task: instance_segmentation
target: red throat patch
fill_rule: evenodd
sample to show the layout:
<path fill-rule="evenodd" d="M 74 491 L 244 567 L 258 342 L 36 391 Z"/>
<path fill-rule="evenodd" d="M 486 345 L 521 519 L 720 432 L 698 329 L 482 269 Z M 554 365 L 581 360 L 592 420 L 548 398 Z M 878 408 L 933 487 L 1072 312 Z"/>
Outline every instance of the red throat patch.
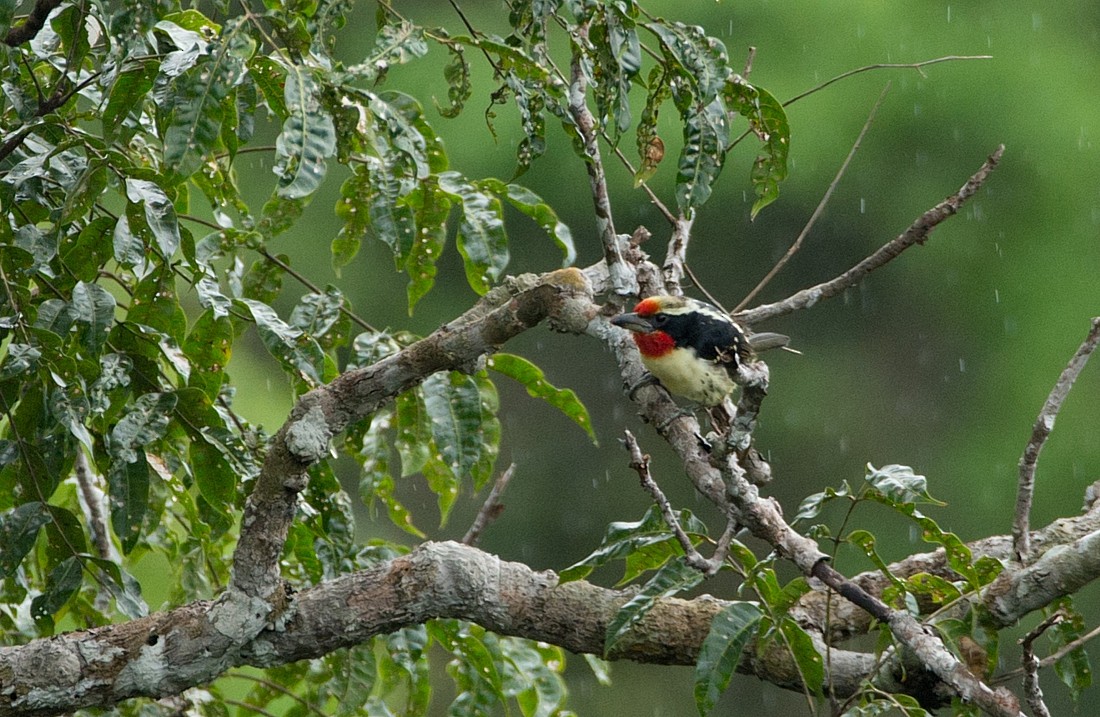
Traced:
<path fill-rule="evenodd" d="M 662 331 L 654 331 L 647 333 L 632 333 L 632 336 L 643 356 L 650 358 L 657 358 L 671 353 L 676 346 L 674 339 L 668 334 Z"/>

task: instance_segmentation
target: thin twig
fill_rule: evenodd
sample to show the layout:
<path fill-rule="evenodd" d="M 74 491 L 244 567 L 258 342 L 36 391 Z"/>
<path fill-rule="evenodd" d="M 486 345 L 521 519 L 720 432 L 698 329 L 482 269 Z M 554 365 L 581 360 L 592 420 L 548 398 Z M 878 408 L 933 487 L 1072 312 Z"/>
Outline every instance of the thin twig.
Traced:
<path fill-rule="evenodd" d="M 851 161 L 860 147 L 863 140 L 872 123 L 877 112 L 890 88 L 888 82 L 871 109 L 867 118 L 860 132 L 846 157 L 816 208 L 796 239 L 781 258 L 750 292 L 744 297 L 734 309 L 735 312 L 743 309 L 774 277 L 800 248 L 804 240 L 824 210 L 839 182 L 846 172 Z"/>
<path fill-rule="evenodd" d="M 757 50 L 756 46 L 749 46 L 746 61 L 742 75 L 746 80 L 752 72 L 755 57 Z"/>
<path fill-rule="evenodd" d="M 587 81 L 582 65 L 583 43 L 587 42 L 587 25 L 583 24 L 576 28 L 568 94 L 568 109 L 583 143 L 585 155 L 585 165 L 589 178 L 595 213 L 596 226 L 603 248 L 603 254 L 607 264 L 612 291 L 619 296 L 638 295 L 638 286 L 635 274 L 623 259 L 614 225 L 605 173 L 600 153 L 595 119 L 587 105 Z"/>
<path fill-rule="evenodd" d="M 502 513 L 505 507 L 501 502 L 502 496 L 513 476 L 516 468 L 515 463 L 511 463 L 509 467 L 498 476 L 491 489 L 489 494 L 470 527 L 460 542 L 470 546 L 476 546 L 484 529 Z"/>
<path fill-rule="evenodd" d="M 880 63 L 868 65 L 844 72 L 783 102 L 783 106 L 788 106 L 810 95 L 815 93 L 836 82 L 854 75 L 869 71 L 880 69 L 915 69 L 924 77 L 922 69 L 926 66 L 943 62 L 971 60 L 983 60 L 992 59 L 992 55 L 968 56 L 957 56 L 953 55 L 912 63 Z"/>
<path fill-rule="evenodd" d="M 1043 699 L 1043 695 L 1039 681 L 1039 674 L 1040 662 L 1034 653 L 1033 642 L 1048 629 L 1064 620 L 1065 616 L 1061 611 L 1057 611 L 1045 619 L 1025 636 L 1019 642 L 1022 648 L 1022 655 L 1021 660 L 1024 673 L 1024 690 L 1026 699 L 1034 717 L 1050 717 L 1050 713 Z"/>
<path fill-rule="evenodd" d="M 1100 342 L 1100 317 L 1094 317 L 1091 323 L 1091 327 L 1085 339 L 1060 375 L 1045 402 L 1036 420 L 1031 437 L 1023 452 L 1019 464 L 1019 480 L 1015 514 L 1012 532 L 1015 554 L 1021 562 L 1025 562 L 1030 550 L 1029 517 L 1034 491 L 1035 474 L 1039 455 L 1054 426 L 1056 418 L 1064 401 L 1090 356 Z"/>
<path fill-rule="evenodd" d="M 915 244 L 923 243 L 934 228 L 943 221 L 957 213 L 963 204 L 980 189 L 1001 159 L 1004 149 L 1002 144 L 988 158 L 977 172 L 955 193 L 922 214 L 901 234 L 847 271 L 835 278 L 812 287 L 802 290 L 779 302 L 762 305 L 737 313 L 735 319 L 749 326 L 764 320 L 786 315 L 811 306 L 823 299 L 830 298 L 857 284 L 868 274 L 884 265 Z"/>
<path fill-rule="evenodd" d="M 707 559 L 697 551 L 691 539 L 683 529 L 669 501 L 653 478 L 649 469 L 649 455 L 643 454 L 635 437 L 630 430 L 625 430 L 624 444 L 630 454 L 630 467 L 637 472 L 642 486 L 651 496 L 660 510 L 665 521 L 679 542 L 685 554 L 685 561 L 692 567 L 707 575 L 712 575 L 720 568 L 725 559 L 734 531 L 729 524 L 718 545 L 725 554 L 719 556 L 717 551 L 714 559 Z"/>
<path fill-rule="evenodd" d="M 1044 669 L 1056 663 L 1070 653 L 1080 648 L 1085 644 L 1100 635 L 1100 626 L 1097 627 L 1063 646 L 1054 652 L 1039 660 L 1038 667 Z M 1004 684 L 1024 675 L 1024 668 L 1018 668 L 999 676 L 992 682 L 995 684 Z"/>

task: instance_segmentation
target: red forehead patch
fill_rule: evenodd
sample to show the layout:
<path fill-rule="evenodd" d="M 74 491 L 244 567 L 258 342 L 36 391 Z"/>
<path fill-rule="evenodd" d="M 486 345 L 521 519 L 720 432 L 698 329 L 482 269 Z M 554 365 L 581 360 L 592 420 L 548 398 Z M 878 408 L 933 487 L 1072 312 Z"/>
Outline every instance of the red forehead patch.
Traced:
<path fill-rule="evenodd" d="M 657 299 L 651 297 L 642 300 L 634 307 L 634 313 L 644 317 L 652 316 L 654 314 L 660 311 L 660 304 Z"/>

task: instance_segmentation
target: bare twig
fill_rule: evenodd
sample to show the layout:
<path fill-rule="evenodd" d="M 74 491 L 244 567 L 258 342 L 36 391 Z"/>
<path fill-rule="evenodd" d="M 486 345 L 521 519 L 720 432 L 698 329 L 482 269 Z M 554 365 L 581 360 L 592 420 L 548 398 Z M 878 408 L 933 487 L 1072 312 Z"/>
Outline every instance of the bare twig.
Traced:
<path fill-rule="evenodd" d="M 1039 681 L 1039 674 L 1040 662 L 1034 653 L 1033 644 L 1035 640 L 1051 627 L 1063 621 L 1066 616 L 1059 610 L 1045 619 L 1018 642 L 1022 648 L 1022 668 L 1024 672 L 1024 690 L 1026 699 L 1034 717 L 1050 717 L 1050 713 L 1043 699 L 1043 695 Z"/>
<path fill-rule="evenodd" d="M 462 539 L 462 543 L 471 546 L 476 546 L 485 528 L 503 512 L 504 506 L 501 502 L 502 496 L 513 476 L 516 468 L 515 463 L 511 463 L 507 469 L 500 474 L 494 483 L 486 499 L 470 527 Z"/>
<path fill-rule="evenodd" d="M 823 299 L 830 298 L 857 284 L 868 274 L 884 265 L 915 244 L 923 243 L 936 226 L 959 211 L 960 207 L 981 188 L 1001 159 L 1004 149 L 1002 144 L 989 157 L 975 174 L 955 193 L 922 214 L 902 233 L 840 276 L 812 287 L 802 290 L 779 302 L 762 305 L 737 313 L 735 318 L 744 324 L 751 325 L 764 320 L 786 315 L 811 306 Z"/>
<path fill-rule="evenodd" d="M 939 63 L 952 61 L 983 60 L 992 59 L 991 55 L 969 56 L 956 56 L 952 55 L 913 63 L 878 63 L 865 66 L 842 73 L 783 102 L 785 107 L 815 93 L 836 82 L 854 75 L 869 71 L 880 69 L 915 69 L 924 77 L 923 68 L 926 66 Z"/>
<path fill-rule="evenodd" d="M 749 46 L 744 68 L 742 76 L 747 79 L 752 72 L 755 56 L 758 49 L 754 46 Z"/>
<path fill-rule="evenodd" d="M 683 529 L 669 501 L 653 478 L 649 469 L 649 455 L 643 454 L 632 431 L 625 430 L 624 444 L 630 454 L 630 467 L 637 472 L 642 486 L 652 497 L 660 510 L 665 521 L 674 534 L 684 551 L 686 562 L 692 567 L 707 575 L 712 575 L 720 568 L 725 559 L 725 554 L 719 555 L 717 551 L 714 559 L 707 559 L 697 551 L 690 538 Z M 727 552 L 733 532 L 728 525 L 726 531 L 729 536 L 724 533 L 718 547 L 722 548 L 723 542 Z"/>
<path fill-rule="evenodd" d="M 1019 462 L 1019 480 L 1015 514 L 1012 532 L 1014 540 L 1014 548 L 1019 561 L 1026 562 L 1030 551 L 1029 538 L 1029 517 L 1034 491 L 1035 474 L 1039 455 L 1054 426 L 1056 418 L 1064 401 L 1090 356 L 1100 342 L 1100 317 L 1094 317 L 1085 339 L 1060 375 L 1044 404 L 1035 422 L 1030 440 L 1026 446 Z"/>
<path fill-rule="evenodd" d="M 846 172 L 849 165 L 871 125 L 877 112 L 890 88 L 888 82 L 874 104 L 861 130 L 849 152 L 810 218 L 788 250 L 760 281 L 741 301 L 733 310 L 738 311 L 743 309 L 774 277 L 800 248 L 804 240 L 823 212 L 839 182 Z"/>
<path fill-rule="evenodd" d="M 595 219 L 609 273 L 612 290 L 619 296 L 636 295 L 638 291 L 637 281 L 633 272 L 623 259 L 614 225 L 605 174 L 600 152 L 595 119 L 587 105 L 587 81 L 582 65 L 583 49 L 582 44 L 587 42 L 588 25 L 582 24 L 577 28 L 574 44 L 569 91 L 569 111 L 584 144 L 586 169 L 589 176 L 595 212 Z"/>

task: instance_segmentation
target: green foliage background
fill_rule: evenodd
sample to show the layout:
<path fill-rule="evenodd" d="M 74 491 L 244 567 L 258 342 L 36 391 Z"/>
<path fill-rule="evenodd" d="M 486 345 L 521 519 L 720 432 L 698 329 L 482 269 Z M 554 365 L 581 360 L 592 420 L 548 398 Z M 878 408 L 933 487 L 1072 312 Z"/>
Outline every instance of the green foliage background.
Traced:
<path fill-rule="evenodd" d="M 891 86 L 873 127 L 806 246 L 759 299 L 767 302 L 839 273 L 905 228 L 913 218 L 959 186 L 1000 142 L 1008 146 L 1001 168 L 963 214 L 939 227 L 929 243 L 875 274 L 848 295 L 762 328 L 788 333 L 804 355 L 772 358 L 772 386 L 757 436 L 777 475 L 769 489 L 792 515 L 803 496 L 862 476 L 865 464 L 911 464 L 947 506 L 929 513 L 965 540 L 1009 532 L 1015 495 L 1016 465 L 1036 413 L 1100 304 L 1100 12 L 1085 0 L 1040 8 L 1028 2 L 878 3 L 675 2 L 648 2 L 649 10 L 708 28 L 735 57 L 757 47 L 750 79 L 783 100 L 853 68 L 876 63 L 910 63 L 950 55 L 992 55 L 992 59 L 948 62 L 915 69 L 882 69 L 848 78 L 787 108 L 791 126 L 790 173 L 776 201 L 750 222 L 753 194 L 747 178 L 756 145 L 734 150 L 712 198 L 697 217 L 689 260 L 702 282 L 727 305 L 735 304 L 781 255 L 810 215 L 887 81 Z M 655 454 L 654 473 L 675 504 L 706 512 L 653 432 L 638 425 L 610 357 L 591 341 L 534 330 L 506 348 L 539 364 L 552 384 L 573 389 L 590 410 L 598 447 L 562 415 L 505 378 L 499 381 L 503 438 L 499 466 L 518 465 L 502 517 L 486 533 L 481 547 L 537 568 L 563 569 L 591 552 L 610 521 L 638 519 L 649 505 L 616 441 L 624 426 L 639 433 L 645 449 Z M 436 287 L 408 314 L 405 276 L 394 271 L 390 248 L 371 241 L 336 275 L 329 248 L 345 221 L 333 212 L 345 176 L 335 166 L 300 220 L 269 246 L 317 284 L 338 283 L 359 314 L 375 325 L 424 334 L 468 307 L 475 298 L 452 244 L 440 261 Z M 437 118 L 432 103 L 446 104 L 445 53 L 433 45 L 428 60 L 392 68 L 381 87 L 416 95 L 445 143 L 451 166 L 471 178 L 511 176 L 521 135 L 512 105 L 492 106 L 494 136 L 486 126 L 490 69 L 471 48 L 474 94 L 457 119 Z M 1091 366 L 1075 389 L 1042 456 L 1033 525 L 1078 511 L 1085 486 L 1100 477 L 1100 374 Z M 600 687 L 583 661 L 574 657 L 568 670 L 572 707 L 580 714 L 695 715 L 690 669 L 615 664 L 613 687 Z M 547 132 L 547 151 L 520 180 L 545 200 L 571 229 L 581 267 L 599 258 L 585 171 L 556 125 Z M 258 336 L 249 332 L 228 367 L 239 390 L 234 405 L 248 420 L 273 432 L 294 400 Z M 617 228 L 625 233 L 642 224 L 653 230 L 652 253 L 663 256 L 664 221 L 605 150 Z M 804 708 L 803 698 L 737 676 L 715 713 L 752 715 Z M 561 265 L 561 252 L 537 226 L 516 221 L 508 272 L 543 271 Z M 886 513 L 863 508 L 860 524 L 876 532 L 879 553 L 888 561 L 927 548 L 905 523 Z M 252 207 L 260 207 L 277 185 L 271 152 L 239 157 L 240 186 Z M 151 554 L 135 567 L 146 600 L 155 610 L 175 592 L 168 562 Z M 422 24 L 463 32 L 459 19 L 446 2 L 399 2 L 400 11 Z M 669 112 L 658 127 L 670 151 L 649 184 L 671 204 L 678 130 Z M 433 539 L 461 537 L 480 502 L 463 495 L 443 529 L 417 522 Z M 505 33 L 508 23 L 497 2 L 461 4 L 479 31 Z M 423 483 L 401 480 L 395 490 L 415 515 L 434 514 L 437 498 Z M 371 522 L 360 507 L 360 538 L 402 536 L 382 518 Z M 372 37 L 374 5 L 362 2 L 348 25 Z M 349 62 L 364 56 L 346 27 L 336 48 Z M 353 494 L 359 470 L 349 461 L 335 465 L 336 475 Z M 1100 619 L 1093 586 L 1078 601 L 1091 625 Z M 1048 694 L 1054 712 L 1073 709 L 1050 675 Z M 298 299 L 289 281 L 275 308 L 286 318 Z M 873 566 L 851 552 L 837 562 L 847 574 Z M 609 570 L 593 576 L 608 585 L 619 577 Z M 273 143 L 278 126 L 258 127 Z"/>

